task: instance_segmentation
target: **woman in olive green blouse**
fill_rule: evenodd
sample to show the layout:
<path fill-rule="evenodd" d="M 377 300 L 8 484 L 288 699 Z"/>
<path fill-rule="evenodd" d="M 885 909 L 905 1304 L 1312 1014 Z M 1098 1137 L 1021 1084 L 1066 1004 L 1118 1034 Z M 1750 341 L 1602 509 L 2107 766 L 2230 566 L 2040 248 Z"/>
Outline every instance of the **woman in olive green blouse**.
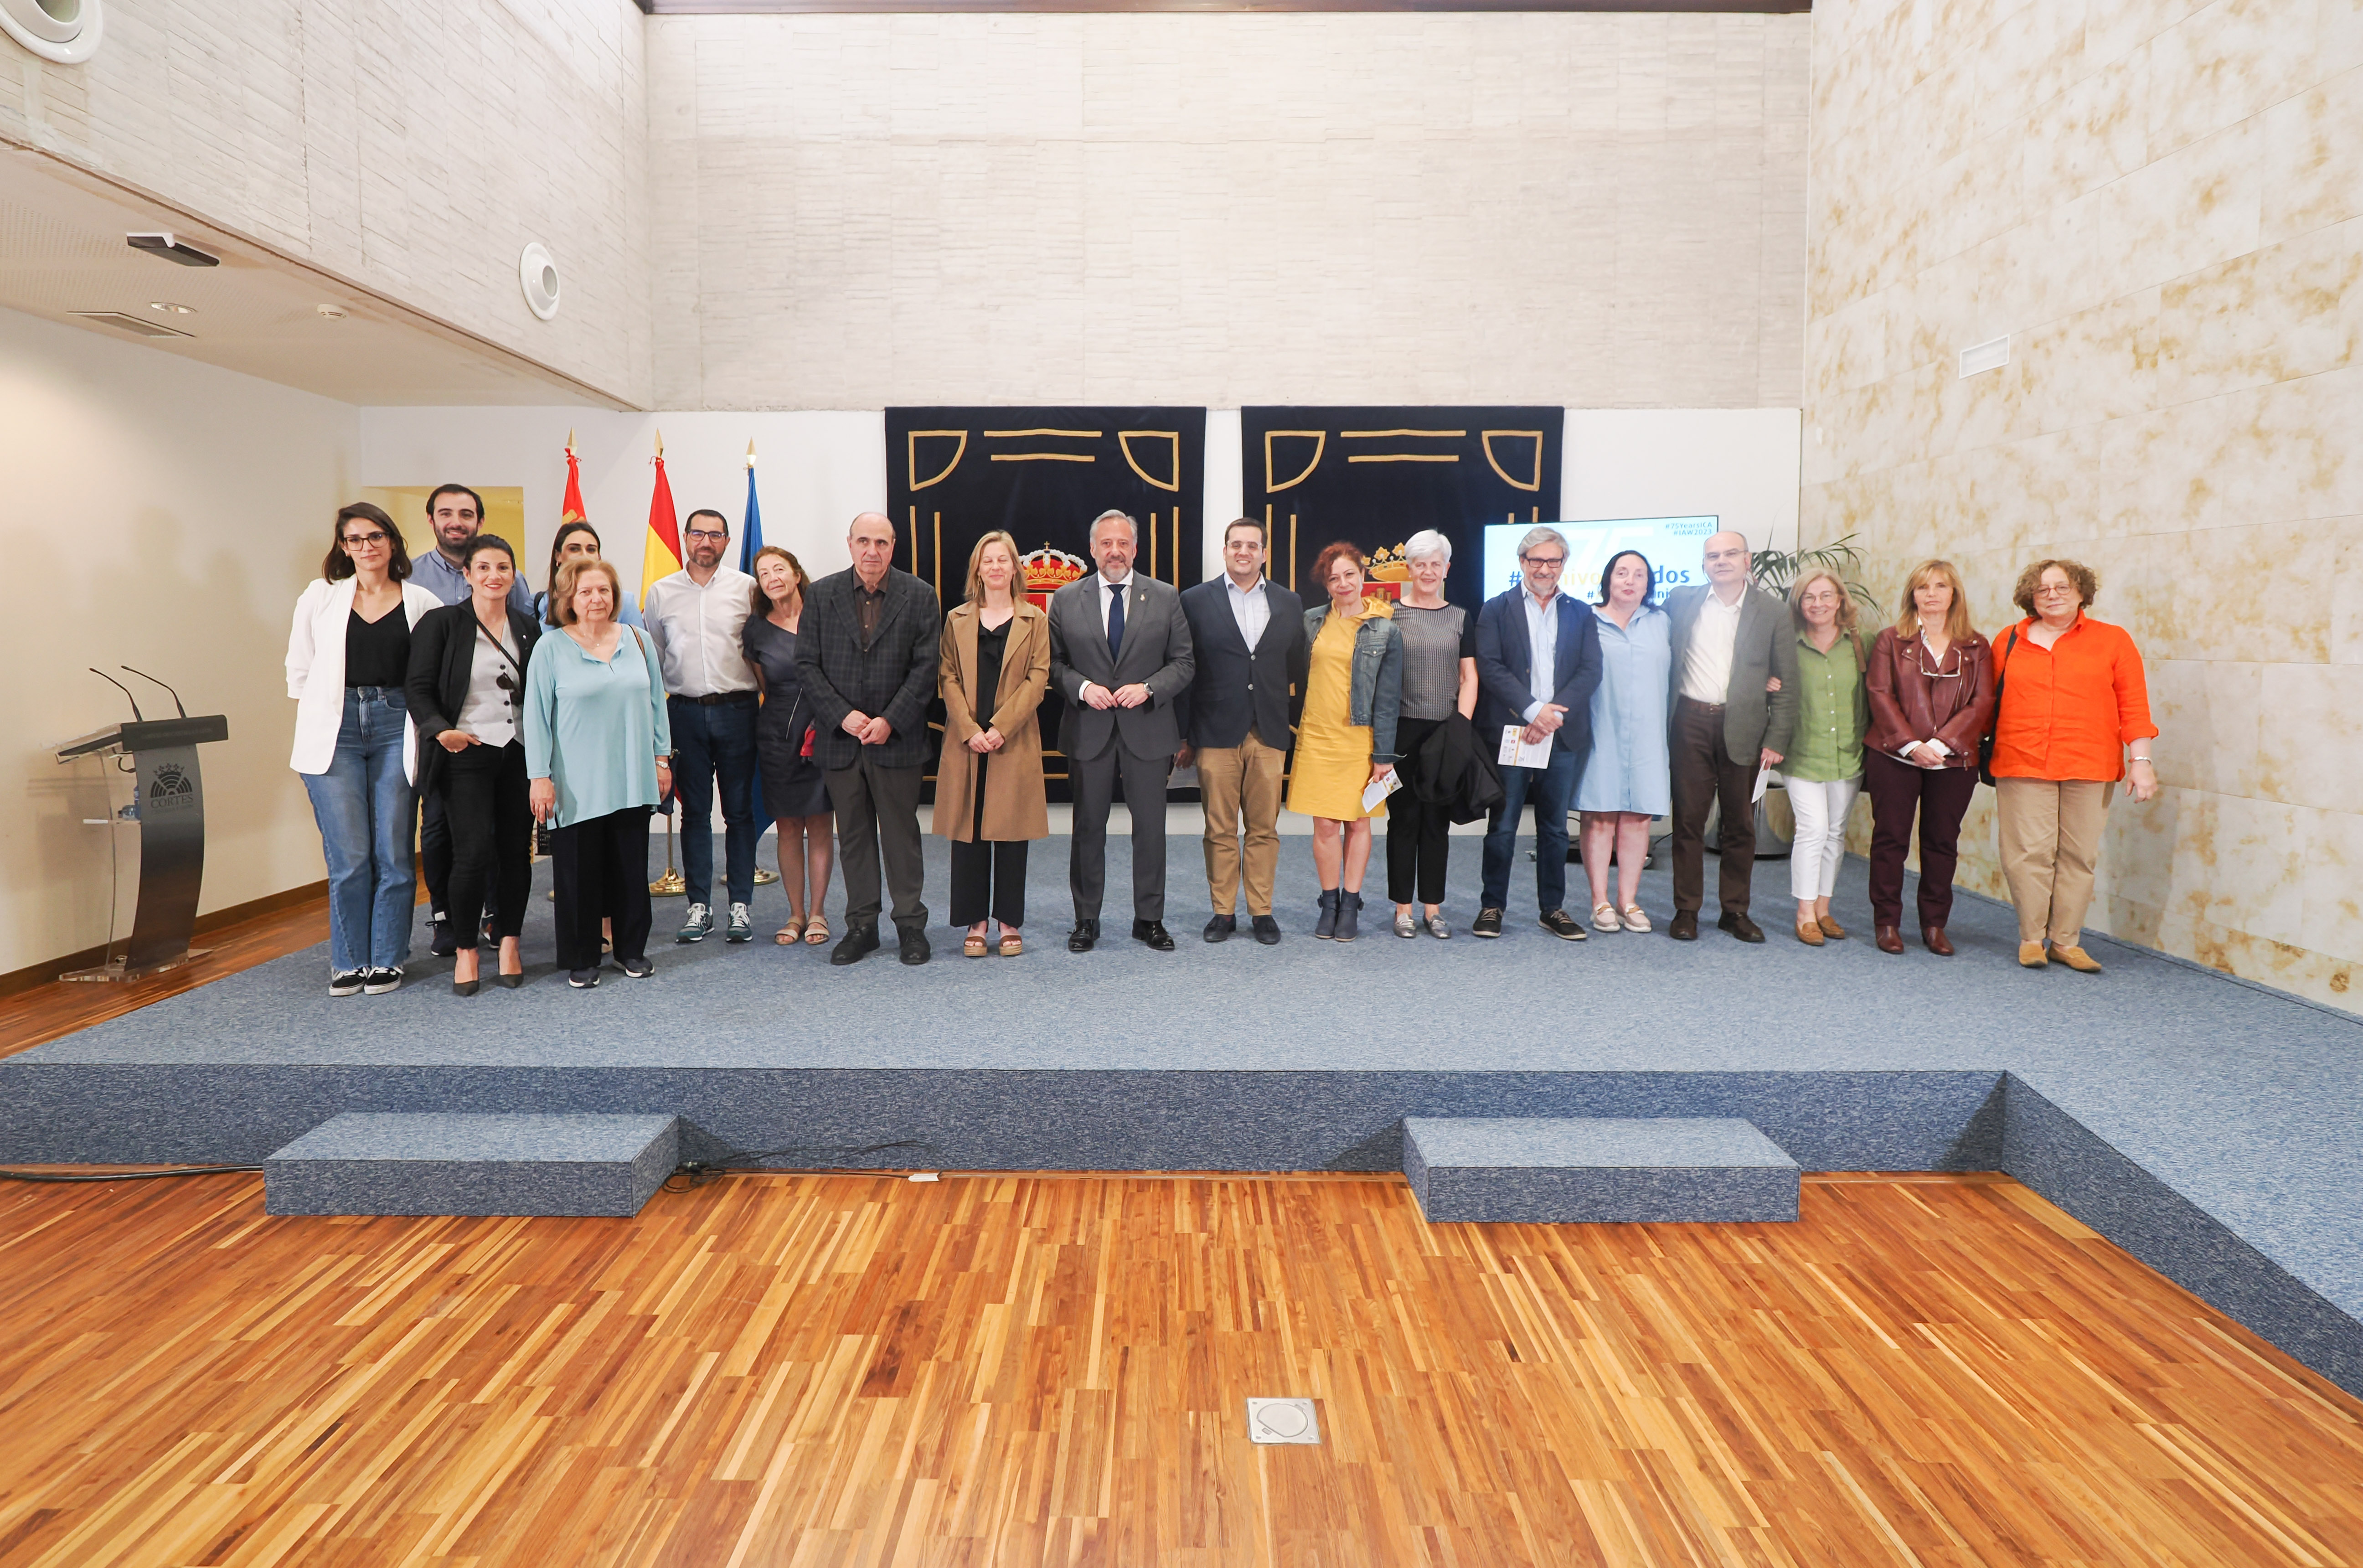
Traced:
<path fill-rule="evenodd" d="M 1867 664 L 1855 606 L 1846 587 L 1828 572 L 1812 572 L 1793 584 L 1790 600 L 1798 640 L 1799 707 L 1794 740 L 1781 771 L 1796 823 L 1790 862 L 1792 895 L 1797 902 L 1796 930 L 1800 941 L 1816 946 L 1847 934 L 1830 914 L 1830 901 L 1844 851 L 1845 818 L 1863 780 L 1862 738 L 1869 725 Z"/>

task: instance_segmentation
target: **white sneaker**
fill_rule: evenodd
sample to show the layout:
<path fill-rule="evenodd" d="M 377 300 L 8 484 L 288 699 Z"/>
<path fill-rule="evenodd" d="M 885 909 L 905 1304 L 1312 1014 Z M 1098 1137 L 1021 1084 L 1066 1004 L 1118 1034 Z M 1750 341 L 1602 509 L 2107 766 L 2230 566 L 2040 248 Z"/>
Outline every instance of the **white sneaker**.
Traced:
<path fill-rule="evenodd" d="M 733 943 L 745 943 L 750 940 L 753 930 L 749 905 L 734 902 L 729 906 L 729 915 L 726 936 L 727 941 Z"/>
<path fill-rule="evenodd" d="M 701 902 L 688 906 L 685 921 L 676 935 L 677 943 L 693 943 L 703 940 L 712 931 L 713 920 L 710 906 Z"/>

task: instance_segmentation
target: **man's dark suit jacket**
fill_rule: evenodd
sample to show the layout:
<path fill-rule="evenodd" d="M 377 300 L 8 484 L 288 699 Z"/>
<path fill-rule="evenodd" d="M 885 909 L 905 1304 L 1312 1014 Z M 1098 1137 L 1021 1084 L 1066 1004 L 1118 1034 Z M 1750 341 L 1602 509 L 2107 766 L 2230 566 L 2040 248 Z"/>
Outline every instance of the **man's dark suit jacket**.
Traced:
<path fill-rule="evenodd" d="M 884 595 L 875 634 L 866 646 L 861 638 L 858 575 L 849 568 L 813 584 L 800 624 L 796 660 L 804 690 L 819 714 L 814 757 L 824 770 L 850 769 L 864 752 L 879 766 L 920 766 L 932 760 L 937 744 L 926 725 L 927 707 L 935 695 L 940 652 L 941 617 L 935 592 L 913 575 L 890 567 L 882 586 Z M 854 711 L 888 719 L 893 733 L 882 745 L 867 748 L 841 728 L 845 717 Z"/>
<path fill-rule="evenodd" d="M 1785 756 L 1791 748 L 1800 698 L 1796 631 L 1786 602 L 1750 583 L 1747 589 L 1736 638 L 1725 700 L 1725 746 L 1731 759 L 1744 766 L 1756 766 L 1764 749 Z M 1671 698 L 1681 697 L 1690 642 L 1712 587 L 1702 584 L 1674 590 L 1667 595 L 1664 607 L 1670 618 Z M 1782 688 L 1775 694 L 1765 690 L 1769 678 L 1779 678 Z"/>
<path fill-rule="evenodd" d="M 1534 699 L 1531 682 L 1532 652 L 1522 584 L 1484 603 L 1479 617 L 1476 643 L 1480 692 L 1476 719 L 1480 740 L 1491 752 L 1498 749 L 1504 726 L 1525 723 L 1524 710 Z M 1557 598 L 1558 617 L 1552 702 L 1567 708 L 1560 728 L 1554 736 L 1555 753 L 1588 754 L 1590 747 L 1590 701 L 1603 673 L 1596 618 L 1589 606 L 1561 592 Z"/>
<path fill-rule="evenodd" d="M 478 633 L 472 601 L 464 601 L 427 613 L 413 631 L 405 686 L 405 706 L 417 730 L 417 789 L 423 795 L 437 789 L 447 752 L 434 737 L 457 726 L 457 716 L 465 704 L 477 645 L 490 646 L 490 639 Z M 530 615 L 510 605 L 507 623 L 519 649 L 516 670 L 511 671 L 516 702 L 516 739 L 523 743 L 523 674 L 543 627 Z M 632 628 L 623 628 L 619 633 L 627 646 L 633 635 Z"/>
<path fill-rule="evenodd" d="M 1302 600 L 1295 592 L 1268 581 L 1263 588 L 1270 618 L 1252 654 L 1240 632 L 1229 601 L 1227 578 L 1220 576 L 1182 591 L 1181 603 L 1191 630 L 1196 667 L 1192 684 L 1179 700 L 1177 719 L 1186 742 L 1194 749 L 1227 749 L 1241 746 L 1251 725 L 1265 746 L 1288 751 L 1293 727 L 1301 717 L 1309 666 L 1309 647 L 1304 635 Z"/>
<path fill-rule="evenodd" d="M 1061 587 L 1052 595 L 1048 613 L 1051 640 L 1051 682 L 1066 702 L 1059 727 L 1059 750 L 1074 762 L 1097 758 L 1120 738 L 1126 750 L 1137 757 L 1171 759 L 1182 740 L 1173 705 L 1193 678 L 1193 649 L 1175 588 L 1136 572 L 1126 600 L 1126 617 L 1120 653 L 1110 651 L 1095 573 Z M 1112 690 L 1136 683 L 1148 687 L 1149 701 L 1136 708 L 1095 709 L 1080 695 L 1085 681 Z"/>

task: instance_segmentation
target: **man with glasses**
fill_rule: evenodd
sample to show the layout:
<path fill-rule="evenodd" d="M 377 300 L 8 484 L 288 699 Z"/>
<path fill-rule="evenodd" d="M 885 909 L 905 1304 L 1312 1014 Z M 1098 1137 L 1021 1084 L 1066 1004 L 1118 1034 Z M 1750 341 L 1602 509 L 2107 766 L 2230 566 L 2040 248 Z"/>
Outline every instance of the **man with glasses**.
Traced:
<path fill-rule="evenodd" d="M 1677 589 L 1668 595 L 1674 695 L 1670 740 L 1672 807 L 1672 884 L 1676 913 L 1668 931 L 1674 940 L 1695 940 L 1703 894 L 1703 840 L 1706 811 L 1720 801 L 1719 927 L 1744 942 L 1762 943 L 1765 935 L 1748 915 L 1756 840 L 1754 785 L 1760 770 L 1780 764 L 1792 744 L 1797 708 L 1797 641 L 1786 604 L 1749 581 L 1750 554 L 1744 535 L 1725 530 L 1706 539 L 1703 562 L 1707 584 Z"/>
<path fill-rule="evenodd" d="M 436 547 L 413 560 L 412 582 L 428 590 L 446 606 L 467 603 L 473 592 L 465 573 L 465 550 L 484 526 L 483 498 L 469 486 L 444 483 L 430 493 L 425 506 Z M 430 923 L 429 951 L 438 956 L 454 956 L 460 934 L 450 930 L 445 913 L 445 894 L 451 872 L 453 851 L 440 792 L 424 791 L 420 795 L 420 862 L 428 895 Z M 520 573 L 506 600 L 512 608 L 530 616 L 532 598 Z"/>
<path fill-rule="evenodd" d="M 645 627 L 657 650 L 665 680 L 674 755 L 673 784 L 683 814 L 681 836 L 688 910 L 675 940 L 685 944 L 703 940 L 714 928 L 711 906 L 713 790 L 718 776 L 725 825 L 728 942 L 744 943 L 752 937 L 751 901 L 759 833 L 751 803 L 758 760 L 756 743 L 757 681 L 743 654 L 742 633 L 757 593 L 754 579 L 721 563 L 730 536 L 720 513 L 701 508 L 685 518 L 682 539 L 688 564 L 650 586 L 641 611 Z"/>
<path fill-rule="evenodd" d="M 1513 728 L 1523 746 L 1543 749 L 1538 764 L 1501 766 L 1503 798 L 1490 812 L 1482 856 L 1481 908 L 1471 932 L 1481 939 L 1501 936 L 1520 817 L 1529 800 L 1535 810 L 1539 924 L 1561 940 L 1582 941 L 1588 933 L 1563 907 L 1569 848 L 1568 814 L 1590 750 L 1590 701 L 1603 672 L 1598 628 L 1590 606 L 1559 590 L 1570 547 L 1557 528 L 1537 526 L 1518 542 L 1521 583 L 1482 606 L 1475 636 L 1480 702 L 1475 722 L 1481 745 L 1499 747 Z"/>

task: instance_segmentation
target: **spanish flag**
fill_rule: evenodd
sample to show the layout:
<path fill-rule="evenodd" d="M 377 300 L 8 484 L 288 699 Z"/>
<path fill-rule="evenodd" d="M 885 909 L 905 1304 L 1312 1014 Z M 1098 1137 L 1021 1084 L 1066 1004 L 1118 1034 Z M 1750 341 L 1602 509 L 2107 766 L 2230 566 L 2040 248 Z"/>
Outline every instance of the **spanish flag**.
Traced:
<path fill-rule="evenodd" d="M 660 433 L 657 437 L 654 460 L 655 478 L 644 551 L 639 599 L 644 606 L 649 590 L 660 580 L 682 570 L 683 561 L 674 503 L 667 478 Z"/>

